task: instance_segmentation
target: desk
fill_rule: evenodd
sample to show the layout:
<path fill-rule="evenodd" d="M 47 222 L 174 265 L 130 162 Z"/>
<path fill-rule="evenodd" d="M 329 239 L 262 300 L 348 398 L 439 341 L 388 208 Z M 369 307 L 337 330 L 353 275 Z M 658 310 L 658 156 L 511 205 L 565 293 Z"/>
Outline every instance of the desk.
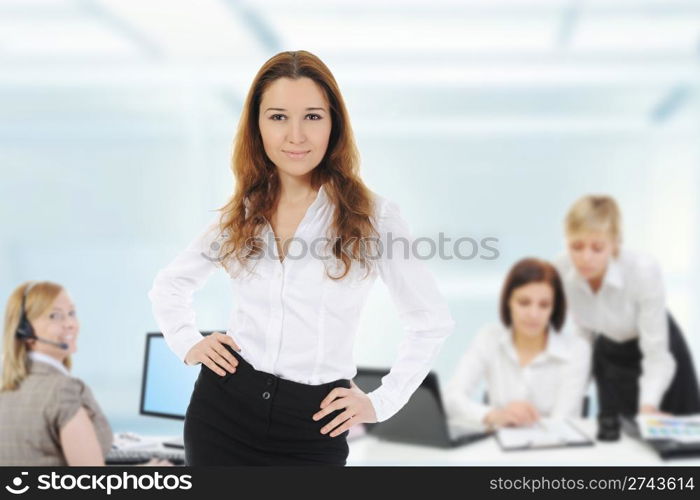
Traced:
<path fill-rule="evenodd" d="M 491 437 L 455 448 L 447 449 L 398 443 L 382 440 L 370 435 L 359 436 L 349 441 L 350 451 L 347 466 L 378 465 L 437 466 L 442 465 L 501 466 L 512 465 L 521 466 L 544 465 L 567 466 L 626 466 L 633 465 L 696 466 L 700 465 L 700 457 L 667 460 L 662 460 L 650 446 L 623 433 L 620 440 L 615 442 L 595 442 L 594 446 L 518 451 L 502 451 L 495 438 Z M 575 421 L 579 428 L 591 437 L 595 437 L 597 423 L 595 419 L 580 419 Z"/>

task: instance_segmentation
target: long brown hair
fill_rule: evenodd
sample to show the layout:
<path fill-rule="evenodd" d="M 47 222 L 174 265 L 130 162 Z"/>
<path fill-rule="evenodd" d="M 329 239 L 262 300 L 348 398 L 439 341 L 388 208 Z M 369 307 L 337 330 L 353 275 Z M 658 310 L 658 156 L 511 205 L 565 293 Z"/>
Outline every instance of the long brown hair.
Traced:
<path fill-rule="evenodd" d="M 28 375 L 27 356 L 27 345 L 24 340 L 16 338 L 16 332 L 20 321 L 23 297 L 25 301 L 26 314 L 30 322 L 38 318 L 50 308 L 56 298 L 63 290 L 62 286 L 49 281 L 42 281 L 38 282 L 25 282 L 14 290 L 8 300 L 5 311 L 2 359 L 2 383 L 0 387 L 0 391 L 15 390 Z M 71 358 L 67 355 L 63 362 L 67 369 L 71 368 Z"/>
<path fill-rule="evenodd" d="M 325 64 L 316 56 L 304 50 L 281 52 L 265 62 L 258 72 L 246 97 L 234 143 L 231 167 L 235 178 L 235 192 L 227 203 L 219 209 L 221 215 L 219 224 L 221 233 L 226 235 L 220 250 L 219 259 L 229 272 L 228 259 L 233 258 L 245 266 L 253 256 L 259 255 L 262 250 L 258 237 L 275 207 L 280 191 L 280 182 L 276 167 L 265 153 L 259 127 L 259 109 L 263 93 L 272 82 L 283 77 L 293 79 L 310 78 L 322 89 L 329 104 L 332 124 L 327 150 L 319 165 L 311 171 L 311 183 L 314 190 L 323 184 L 325 192 L 335 208 L 334 220 L 327 236 L 331 241 L 333 255 L 342 262 L 344 273 L 331 279 L 341 279 L 346 276 L 354 259 L 369 270 L 371 266 L 362 245 L 368 240 L 379 236 L 371 220 L 374 210 L 374 198 L 359 176 L 359 153 L 356 146 L 347 110 L 335 79 Z"/>

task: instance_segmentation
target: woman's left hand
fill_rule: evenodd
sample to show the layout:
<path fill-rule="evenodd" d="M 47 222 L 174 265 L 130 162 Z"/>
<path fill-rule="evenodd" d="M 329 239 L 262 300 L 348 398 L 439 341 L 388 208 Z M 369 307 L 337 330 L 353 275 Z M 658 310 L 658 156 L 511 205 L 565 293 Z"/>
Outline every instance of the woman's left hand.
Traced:
<path fill-rule="evenodd" d="M 640 414 L 664 416 L 668 417 L 673 416 L 669 413 L 661 411 L 654 406 L 649 404 L 645 404 L 640 407 L 639 412 Z"/>
<path fill-rule="evenodd" d="M 335 437 L 344 432 L 354 425 L 361 423 L 373 423 L 377 422 L 376 413 L 369 397 L 353 383 L 350 389 L 347 388 L 337 387 L 330 391 L 320 404 L 321 410 L 312 416 L 313 420 L 319 420 L 325 416 L 337 410 L 346 409 L 320 430 L 323 435 L 331 430 L 330 437 Z"/>

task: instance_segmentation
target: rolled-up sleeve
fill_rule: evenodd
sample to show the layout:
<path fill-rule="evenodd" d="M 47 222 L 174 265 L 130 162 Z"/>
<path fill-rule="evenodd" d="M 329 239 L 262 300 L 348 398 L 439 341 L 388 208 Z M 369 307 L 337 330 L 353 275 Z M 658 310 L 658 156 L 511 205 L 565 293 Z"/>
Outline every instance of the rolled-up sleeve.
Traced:
<path fill-rule="evenodd" d="M 382 244 L 381 255 L 377 261 L 379 274 L 388 289 L 405 333 L 389 373 L 383 377 L 379 387 L 368 394 L 375 410 L 378 422 L 387 420 L 402 408 L 427 375 L 437 357 L 446 338 L 453 332 L 455 325 L 446 301 L 438 289 L 435 279 L 423 261 L 412 253 L 413 238 L 397 204 L 390 200 L 384 200 L 378 220 L 378 228 Z"/>
<path fill-rule="evenodd" d="M 221 243 L 221 235 L 219 231 L 219 215 L 217 214 L 197 237 L 163 269 L 157 273 L 148 296 L 151 302 L 153 314 L 169 348 L 184 362 L 189 349 L 203 338 L 196 326 L 196 316 L 193 306 L 193 294 L 202 287 L 215 269 L 222 267 L 218 257 Z"/>
<path fill-rule="evenodd" d="M 663 395 L 669 386 L 675 373 L 676 363 L 670 351 L 668 323 L 665 294 L 661 269 L 656 262 L 650 260 L 640 267 L 640 271 L 637 277 L 639 281 L 635 288 L 637 292 L 639 341 L 642 354 L 642 373 L 640 380 L 639 406 L 646 404 L 652 405 L 659 408 Z"/>

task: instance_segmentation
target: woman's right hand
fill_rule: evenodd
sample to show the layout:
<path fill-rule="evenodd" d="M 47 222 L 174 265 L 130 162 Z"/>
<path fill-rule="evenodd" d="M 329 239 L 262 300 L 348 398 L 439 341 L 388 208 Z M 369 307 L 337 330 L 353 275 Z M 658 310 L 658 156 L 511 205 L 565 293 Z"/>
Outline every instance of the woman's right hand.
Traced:
<path fill-rule="evenodd" d="M 539 419 L 539 414 L 536 408 L 530 403 L 526 401 L 515 401 L 510 403 L 501 409 L 494 409 L 487 414 L 484 420 L 486 424 L 492 427 L 530 425 Z"/>
<path fill-rule="evenodd" d="M 153 457 L 155 458 L 151 458 L 148 462 L 141 464 L 137 464 L 140 466 L 161 466 L 159 467 L 168 466 L 173 466 L 174 464 L 168 460 L 166 459 L 159 458 Z"/>
<path fill-rule="evenodd" d="M 219 332 L 215 332 L 205 337 L 191 348 L 186 355 L 185 362 L 189 365 L 193 365 L 200 362 L 222 377 L 227 373 L 222 368 L 231 373 L 235 372 L 238 361 L 226 348 L 223 344 L 228 344 L 239 352 L 241 349 L 229 335 Z"/>

